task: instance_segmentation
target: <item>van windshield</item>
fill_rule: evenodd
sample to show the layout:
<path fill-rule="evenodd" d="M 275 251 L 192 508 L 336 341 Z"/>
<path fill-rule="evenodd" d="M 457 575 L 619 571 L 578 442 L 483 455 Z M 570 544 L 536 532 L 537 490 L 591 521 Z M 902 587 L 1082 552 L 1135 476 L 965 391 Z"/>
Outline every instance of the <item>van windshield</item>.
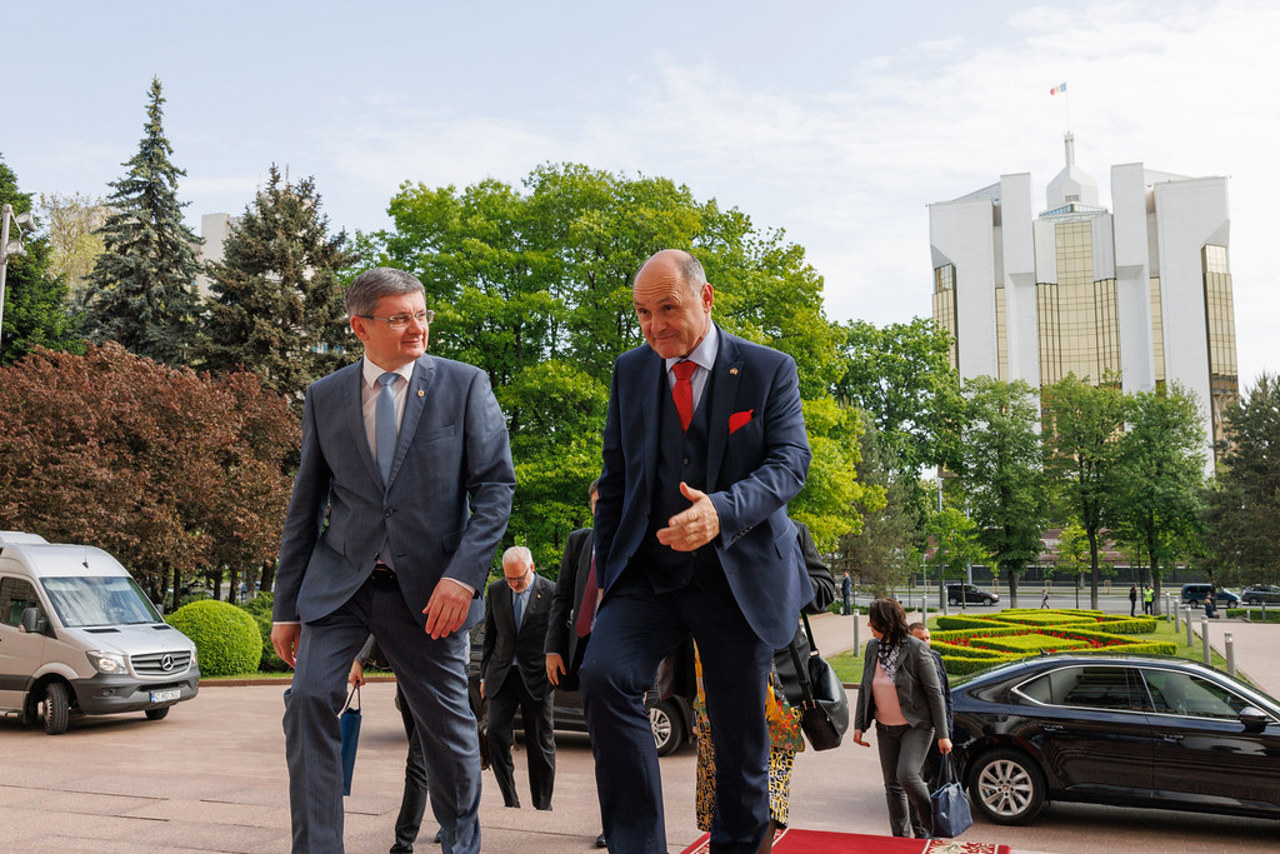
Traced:
<path fill-rule="evenodd" d="M 100 626 L 157 623 L 162 619 L 132 578 L 125 576 L 87 577 L 44 577 L 41 582 L 64 626 L 77 628 Z"/>

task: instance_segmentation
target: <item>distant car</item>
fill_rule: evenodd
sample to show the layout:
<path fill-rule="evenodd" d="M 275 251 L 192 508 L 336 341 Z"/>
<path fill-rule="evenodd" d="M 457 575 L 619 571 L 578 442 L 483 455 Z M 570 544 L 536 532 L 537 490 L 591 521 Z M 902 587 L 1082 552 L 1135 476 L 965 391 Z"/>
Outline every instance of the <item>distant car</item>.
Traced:
<path fill-rule="evenodd" d="M 1209 594 L 1213 589 L 1213 585 L 1206 583 L 1190 583 L 1182 586 L 1181 597 L 1183 603 L 1195 608 L 1201 607 Z M 1216 603 L 1219 608 L 1228 607 L 1236 607 L 1239 601 L 1237 594 L 1225 589 L 1220 588 L 1216 591 L 1215 598 Z"/>
<path fill-rule="evenodd" d="M 678 750 L 692 734 L 693 720 L 692 708 L 687 699 L 677 695 L 662 700 L 652 688 L 646 695 L 645 704 L 649 714 L 651 728 L 659 756 L 666 756 Z M 555 731 L 586 733 L 587 728 L 583 711 L 582 698 L 580 692 L 556 690 L 553 702 L 554 727 Z M 470 629 L 471 656 L 469 670 L 470 694 L 473 709 L 481 709 L 484 702 L 479 693 L 481 659 L 483 654 L 484 622 Z M 516 728 L 520 728 L 518 711 Z"/>
<path fill-rule="evenodd" d="M 995 605 L 1000 599 L 998 594 L 980 589 L 974 585 L 965 583 L 949 583 L 947 587 L 948 602 L 952 605 L 960 605 L 963 597 L 963 602 L 986 605 Z"/>
<path fill-rule="evenodd" d="M 1280 604 L 1280 586 L 1270 585 L 1253 585 L 1244 589 L 1241 593 L 1241 599 L 1245 605 Z"/>
<path fill-rule="evenodd" d="M 1280 702 L 1227 675 L 1196 662 L 1161 656 L 1085 656 L 1065 654 L 1030 658 L 1000 667 L 953 688 L 955 750 L 974 808 L 993 823 L 1022 825 L 1034 820 L 1046 801 L 1055 800 L 1280 818 Z"/>

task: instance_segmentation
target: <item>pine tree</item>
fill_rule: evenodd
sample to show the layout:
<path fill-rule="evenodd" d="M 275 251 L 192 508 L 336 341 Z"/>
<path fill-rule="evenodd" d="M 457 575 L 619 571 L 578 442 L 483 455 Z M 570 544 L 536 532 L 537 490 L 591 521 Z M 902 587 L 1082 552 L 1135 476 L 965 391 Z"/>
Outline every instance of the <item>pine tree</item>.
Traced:
<path fill-rule="evenodd" d="M 224 246 L 224 261 L 210 266 L 212 280 L 209 313 L 201 349 L 206 365 L 217 373 L 243 368 L 257 374 L 266 386 L 298 399 L 308 384 L 352 358 L 354 340 L 347 326 L 339 271 L 355 262 L 357 255 L 348 249 L 346 232 L 328 235 L 328 217 L 320 213 L 320 199 L 311 176 L 293 184 L 272 164 L 268 183 L 234 226 Z"/>
<path fill-rule="evenodd" d="M 24 241 L 25 255 L 13 255 L 8 259 L 4 295 L 3 334 L 0 338 L 0 363 L 9 364 L 19 359 L 38 345 L 55 350 L 83 352 L 83 342 L 74 332 L 72 321 L 66 307 L 68 289 L 66 281 L 51 271 L 51 248 L 47 236 L 28 237 Z M 19 192 L 17 177 L 6 164 L 0 161 L 0 204 L 10 204 L 16 214 L 31 211 L 31 195 Z M 17 235 L 16 226 L 11 226 L 10 239 Z"/>
<path fill-rule="evenodd" d="M 132 352 L 171 365 L 187 364 L 196 327 L 199 305 L 194 283 L 200 267 L 195 248 L 202 241 L 182 222 L 181 211 L 185 205 L 176 199 L 177 180 L 187 173 L 171 163 L 172 147 L 164 135 L 162 121 L 164 100 L 160 80 L 152 79 L 145 132 L 136 155 L 124 164 L 129 170 L 125 177 L 109 185 L 115 190 L 106 202 L 112 212 L 100 231 L 105 247 L 91 274 L 84 324 L 95 341 L 116 340 Z"/>

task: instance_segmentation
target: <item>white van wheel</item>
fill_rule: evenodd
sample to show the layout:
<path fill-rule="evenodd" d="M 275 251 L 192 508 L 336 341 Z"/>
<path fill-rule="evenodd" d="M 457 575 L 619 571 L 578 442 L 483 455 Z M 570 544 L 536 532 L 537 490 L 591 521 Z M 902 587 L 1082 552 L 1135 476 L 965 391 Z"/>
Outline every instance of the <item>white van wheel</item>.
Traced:
<path fill-rule="evenodd" d="M 69 721 L 69 703 L 67 686 L 61 682 L 52 682 L 45 687 L 45 696 L 41 704 L 40 715 L 45 731 L 51 735 L 63 734 L 67 729 Z"/>

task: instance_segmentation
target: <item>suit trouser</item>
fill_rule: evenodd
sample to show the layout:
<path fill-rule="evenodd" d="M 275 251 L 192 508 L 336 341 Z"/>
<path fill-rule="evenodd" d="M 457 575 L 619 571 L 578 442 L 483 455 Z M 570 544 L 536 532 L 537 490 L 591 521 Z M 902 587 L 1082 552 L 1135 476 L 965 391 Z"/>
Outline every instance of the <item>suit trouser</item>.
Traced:
<path fill-rule="evenodd" d="M 645 693 L 654 683 L 659 662 L 691 635 L 698 645 L 717 767 L 717 803 L 711 834 L 711 851 L 755 854 L 768 826 L 768 764 L 770 747 L 762 689 L 774 654 L 751 630 L 734 599 L 719 566 L 697 572 L 690 585 L 670 593 L 655 594 L 646 577 L 633 566 L 611 588 L 598 613 L 581 673 L 584 707 L 593 749 L 604 833 L 613 854 L 652 854 L 667 851 L 658 756 L 644 702 Z"/>
<path fill-rule="evenodd" d="M 555 776 L 555 747 L 553 727 L 553 692 L 548 685 L 545 698 L 537 699 L 530 694 L 517 668 L 512 666 L 508 671 L 501 687 L 488 699 L 488 743 L 491 768 L 496 778 L 506 806 L 520 806 L 516 789 L 512 756 L 513 736 L 512 725 L 517 705 L 521 711 L 526 736 L 528 771 L 532 803 L 536 809 L 550 809 Z"/>
<path fill-rule="evenodd" d="M 928 789 L 921 775 L 922 765 L 933 739 L 933 727 L 914 727 L 908 724 L 889 726 L 876 722 L 876 737 L 891 826 L 891 833 L 899 838 L 912 836 L 911 809 L 932 823 L 932 806 Z"/>
<path fill-rule="evenodd" d="M 390 852 L 411 852 L 420 830 L 428 798 L 428 779 L 425 756 L 411 709 L 398 683 L 396 703 L 401 715 L 406 735 L 409 741 L 401 806 L 395 825 L 395 842 Z"/>
<path fill-rule="evenodd" d="M 408 609 L 396 582 L 369 580 L 343 606 L 325 617 L 303 625 L 294 677 L 286 696 L 285 727 L 294 851 L 339 854 L 343 851 L 343 811 L 338 714 L 346 694 L 346 679 L 353 657 L 372 631 L 397 675 L 397 682 L 412 709 L 430 780 L 429 801 L 441 829 L 444 854 L 474 854 L 480 850 L 478 814 L 481 781 L 477 732 L 467 693 L 468 632 L 461 631 L 433 641 Z"/>

